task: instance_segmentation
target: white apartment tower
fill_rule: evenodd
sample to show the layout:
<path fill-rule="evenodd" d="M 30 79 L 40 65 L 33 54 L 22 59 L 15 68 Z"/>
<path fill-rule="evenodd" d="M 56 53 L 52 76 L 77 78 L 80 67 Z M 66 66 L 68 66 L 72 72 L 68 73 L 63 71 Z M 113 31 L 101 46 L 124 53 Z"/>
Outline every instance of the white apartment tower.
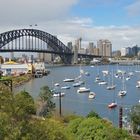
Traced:
<path fill-rule="evenodd" d="M 97 48 L 99 48 L 99 54 L 100 56 L 104 56 L 111 57 L 112 55 L 112 43 L 108 40 L 99 40 L 97 43 Z"/>

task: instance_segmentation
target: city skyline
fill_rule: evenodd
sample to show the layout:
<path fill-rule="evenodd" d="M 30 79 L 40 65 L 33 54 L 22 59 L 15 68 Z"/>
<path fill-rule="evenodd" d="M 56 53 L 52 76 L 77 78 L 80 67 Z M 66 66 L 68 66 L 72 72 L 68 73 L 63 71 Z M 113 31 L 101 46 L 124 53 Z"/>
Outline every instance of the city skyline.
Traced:
<path fill-rule="evenodd" d="M 115 1 L 117 0 L 86 0 L 88 1 L 80 0 L 61 0 L 57 1 L 41 0 L 32 1 L 34 0 L 26 1 L 28 0 L 20 1 L 16 0 L 6 1 L 1 0 L 0 11 L 0 16 L 1 20 L 0 25 L 0 33 L 10 30 L 22 28 L 32 28 L 36 28 L 50 33 L 56 35 L 60 40 L 66 44 L 70 41 L 74 42 L 77 38 L 82 37 L 82 46 L 87 46 L 88 42 L 93 42 L 96 44 L 98 40 L 103 39 L 107 39 L 111 41 L 113 50 L 119 50 L 123 47 L 130 47 L 136 44 L 140 47 L 140 38 L 139 40 L 140 32 L 140 17 L 139 19 L 140 14 L 140 10 L 139 8 L 140 4 L 140 0 L 125 0 L 122 2 L 121 0 Z M 37 27 L 33 26 L 37 23 Z M 34 25 L 31 27 L 29 25 Z"/>

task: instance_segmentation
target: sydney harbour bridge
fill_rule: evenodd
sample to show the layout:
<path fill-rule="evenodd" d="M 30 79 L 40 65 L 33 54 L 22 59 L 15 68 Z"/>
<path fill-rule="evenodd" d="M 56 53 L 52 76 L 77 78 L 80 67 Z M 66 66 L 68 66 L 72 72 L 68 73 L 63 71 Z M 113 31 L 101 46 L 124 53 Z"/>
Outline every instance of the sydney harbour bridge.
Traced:
<path fill-rule="evenodd" d="M 63 62 L 63 63 L 67 64 L 71 64 L 73 59 L 74 53 L 72 50 L 65 45 L 55 36 L 43 31 L 35 29 L 20 29 L 16 30 L 13 30 L 5 32 L 0 34 L 0 52 L 31 52 L 46 53 L 50 53 L 59 55 Z M 100 57 L 98 56 L 86 54 L 77 54 L 78 57 L 87 58 L 89 58 Z"/>

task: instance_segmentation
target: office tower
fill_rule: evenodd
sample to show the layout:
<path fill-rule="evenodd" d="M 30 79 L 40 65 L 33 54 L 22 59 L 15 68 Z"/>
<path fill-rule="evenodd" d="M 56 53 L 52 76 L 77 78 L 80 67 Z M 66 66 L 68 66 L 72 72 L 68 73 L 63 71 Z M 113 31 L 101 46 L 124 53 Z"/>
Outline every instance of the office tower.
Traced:
<path fill-rule="evenodd" d="M 93 47 L 94 55 L 99 56 L 99 48 L 94 48 Z"/>
<path fill-rule="evenodd" d="M 74 50 L 74 54 L 73 63 L 76 64 L 78 63 L 78 55 L 79 43 L 78 42 L 80 41 L 76 40 L 75 43 L 73 50 Z"/>
<path fill-rule="evenodd" d="M 137 56 L 139 50 L 137 45 L 136 45 L 132 47 L 132 55 Z"/>
<path fill-rule="evenodd" d="M 89 42 L 88 51 L 89 54 L 94 54 L 94 49 L 95 47 L 93 42 Z"/>
<path fill-rule="evenodd" d="M 75 45 L 76 45 L 78 50 L 81 50 L 81 44 L 82 38 L 80 38 L 75 41 Z"/>
<path fill-rule="evenodd" d="M 111 57 L 112 53 L 112 45 L 110 41 L 108 40 L 99 40 L 97 43 L 97 48 L 99 48 L 99 54 L 100 56 L 104 56 Z"/>

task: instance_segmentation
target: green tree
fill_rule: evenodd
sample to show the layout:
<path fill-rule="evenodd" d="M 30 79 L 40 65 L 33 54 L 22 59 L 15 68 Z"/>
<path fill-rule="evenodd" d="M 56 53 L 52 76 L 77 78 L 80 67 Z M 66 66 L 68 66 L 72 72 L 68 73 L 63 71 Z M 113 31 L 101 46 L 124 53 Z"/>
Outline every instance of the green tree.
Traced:
<path fill-rule="evenodd" d="M 6 90 L 3 90 L 0 95 L 1 100 L 0 109 L 0 139 L 7 139 L 14 140 L 19 139 L 22 133 L 21 129 L 24 128 L 25 125 L 22 124 L 24 124 L 28 125 L 29 122 L 32 115 L 35 114 L 35 106 L 33 98 L 30 96 L 28 92 L 24 91 L 21 92 L 15 95 L 10 92 Z"/>
<path fill-rule="evenodd" d="M 25 91 L 21 91 L 21 92 L 15 95 L 15 102 L 14 100 L 15 104 L 15 111 L 16 119 L 20 120 L 24 119 L 24 120 L 32 115 L 35 115 L 36 114 L 36 110 L 34 100 L 31 95 L 27 92 Z"/>
<path fill-rule="evenodd" d="M 87 115 L 87 118 L 93 117 L 97 118 L 101 118 L 96 112 L 92 111 L 88 113 L 90 114 Z"/>
<path fill-rule="evenodd" d="M 133 139 L 131 137 L 126 131 L 118 129 L 114 127 L 109 123 L 102 120 L 103 119 L 98 119 L 94 117 L 90 118 L 86 118 L 82 119 L 81 118 L 71 121 L 69 125 L 68 126 L 68 130 L 72 133 L 74 134 L 77 139 L 78 140 L 125 140 L 125 139 L 129 140 Z"/>
<path fill-rule="evenodd" d="M 140 105 L 136 105 L 132 107 L 131 110 L 130 114 L 129 114 L 131 122 L 132 122 L 132 125 L 133 133 L 138 134 L 140 135 Z"/>
<path fill-rule="evenodd" d="M 49 116 L 51 114 L 55 107 L 55 105 L 52 101 L 53 94 L 50 90 L 48 86 L 43 86 L 45 87 L 42 87 L 39 95 L 38 106 L 37 111 L 37 115 L 45 117 L 45 116 Z"/>

